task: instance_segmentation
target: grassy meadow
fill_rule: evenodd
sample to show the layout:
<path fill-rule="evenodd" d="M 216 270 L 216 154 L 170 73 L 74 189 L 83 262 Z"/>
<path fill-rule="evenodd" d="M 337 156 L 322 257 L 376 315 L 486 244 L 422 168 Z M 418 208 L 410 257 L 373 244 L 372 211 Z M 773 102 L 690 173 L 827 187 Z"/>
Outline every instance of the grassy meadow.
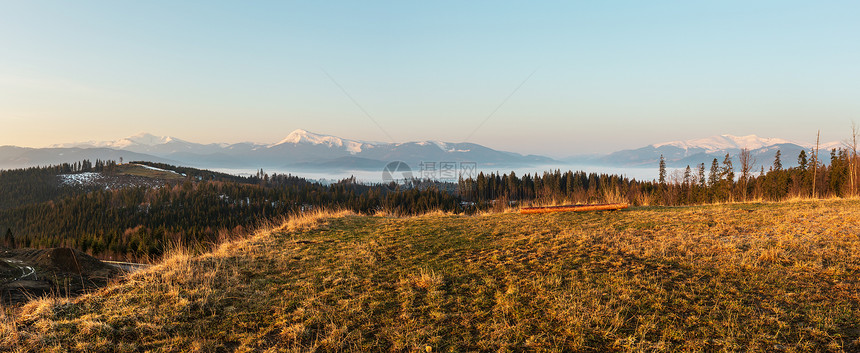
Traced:
<path fill-rule="evenodd" d="M 115 167 L 117 174 L 124 175 L 142 177 L 150 178 L 159 180 L 174 181 L 181 181 L 185 179 L 184 176 L 174 172 L 149 168 L 143 165 L 130 163 L 126 163 Z"/>
<path fill-rule="evenodd" d="M 16 351 L 367 351 L 457 352 L 462 351 L 786 351 L 860 351 L 860 200 L 831 200 L 701 206 L 679 208 L 649 207 L 607 212 L 524 215 L 507 213 L 466 216 L 435 214 L 405 218 L 354 215 L 346 212 L 305 215 L 220 246 L 200 256 L 176 250 L 161 264 L 133 274 L 99 291 L 74 299 L 39 298 L 20 308 L 4 308 L 0 323 L 0 349 Z"/>

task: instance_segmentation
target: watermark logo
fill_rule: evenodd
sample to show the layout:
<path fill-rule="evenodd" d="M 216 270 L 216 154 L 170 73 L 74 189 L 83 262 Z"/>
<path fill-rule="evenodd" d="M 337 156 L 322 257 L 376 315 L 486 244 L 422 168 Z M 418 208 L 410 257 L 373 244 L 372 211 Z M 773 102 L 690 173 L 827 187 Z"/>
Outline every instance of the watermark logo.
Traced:
<path fill-rule="evenodd" d="M 382 177 L 383 183 L 389 185 L 393 183 L 407 185 L 411 187 L 416 187 L 429 186 L 434 183 L 443 182 L 454 183 L 458 182 L 460 178 L 465 179 L 477 177 L 477 162 L 452 162 L 446 161 L 440 162 L 430 161 L 426 161 L 419 163 L 417 173 L 414 173 L 407 163 L 400 161 L 394 161 L 388 163 L 384 168 L 382 172 Z"/>
<path fill-rule="evenodd" d="M 477 162 L 421 162 L 419 165 L 419 174 L 420 178 L 444 182 L 457 182 L 460 177 L 467 179 L 471 177 L 475 177 L 477 172 Z"/>
<path fill-rule="evenodd" d="M 405 181 L 414 179 L 411 168 L 405 162 L 399 161 L 392 161 L 387 164 L 384 168 L 382 174 L 382 179 L 385 184 L 388 184 L 392 182 L 396 182 L 399 180 Z"/>

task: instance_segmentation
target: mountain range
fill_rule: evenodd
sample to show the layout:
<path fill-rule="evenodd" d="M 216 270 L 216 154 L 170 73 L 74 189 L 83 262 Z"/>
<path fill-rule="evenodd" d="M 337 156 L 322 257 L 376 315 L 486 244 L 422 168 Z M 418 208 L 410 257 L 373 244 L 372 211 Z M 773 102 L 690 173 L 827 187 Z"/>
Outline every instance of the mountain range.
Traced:
<path fill-rule="evenodd" d="M 576 156 L 560 160 L 538 155 L 527 155 L 496 150 L 474 143 L 455 143 L 436 141 L 424 141 L 392 143 L 353 140 L 296 129 L 278 143 L 266 144 L 248 142 L 231 144 L 223 143 L 201 144 L 167 136 L 160 136 L 144 133 L 112 141 L 93 141 L 57 144 L 44 148 L 29 148 L 10 146 L 0 146 L 0 169 L 6 169 L 74 162 L 86 159 L 118 160 L 122 157 L 125 161 L 142 160 L 212 169 L 255 169 L 262 168 L 279 170 L 316 171 L 381 170 L 390 161 L 404 161 L 416 170 L 421 162 L 474 162 L 482 168 L 501 170 L 509 168 L 540 166 L 592 166 L 656 168 L 661 155 L 665 158 L 669 167 L 683 168 L 687 165 L 709 164 L 716 157 L 720 163 L 726 153 L 736 157 L 743 148 L 748 148 L 758 164 L 768 166 L 772 163 L 776 150 L 782 150 L 782 164 L 787 167 L 794 165 L 801 150 L 810 151 L 813 146 L 777 138 L 762 138 L 754 135 L 742 136 L 722 135 L 696 139 L 658 143 L 635 149 L 630 149 L 599 155 Z M 840 146 L 838 142 L 821 143 L 822 160 L 827 162 L 826 151 Z"/>
<path fill-rule="evenodd" d="M 547 157 L 500 151 L 472 143 L 455 143 L 436 141 L 423 141 L 399 143 L 388 143 L 353 140 L 296 129 L 276 144 L 264 144 L 247 142 L 231 144 L 222 143 L 202 144 L 187 141 L 177 138 L 143 133 L 113 141 L 93 141 L 58 144 L 39 149 L 8 146 L 0 147 L 0 168 L 15 168 L 77 161 L 83 159 L 102 159 L 147 160 L 206 168 L 239 169 L 252 169 L 263 168 L 281 170 L 312 171 L 381 170 L 390 161 L 403 161 L 416 169 L 421 162 L 474 162 L 482 166 L 511 167 L 537 165 L 558 162 Z"/>
<path fill-rule="evenodd" d="M 668 167 L 682 168 L 688 165 L 692 167 L 704 162 L 707 168 L 715 157 L 721 163 L 727 153 L 737 162 L 736 158 L 744 147 L 748 149 L 757 166 L 765 165 L 765 169 L 773 163 L 777 149 L 781 151 L 781 161 L 784 167 L 796 166 L 799 152 L 804 150 L 809 154 L 815 144 L 800 143 L 778 138 L 763 138 L 755 135 L 737 136 L 724 134 L 705 138 L 666 142 L 653 144 L 636 149 L 623 150 L 603 155 L 593 155 L 570 157 L 566 161 L 580 164 L 633 167 L 646 167 L 657 166 L 662 155 L 665 159 Z M 827 155 L 830 149 L 840 147 L 841 143 L 837 141 L 819 144 L 821 162 L 829 162 Z"/>

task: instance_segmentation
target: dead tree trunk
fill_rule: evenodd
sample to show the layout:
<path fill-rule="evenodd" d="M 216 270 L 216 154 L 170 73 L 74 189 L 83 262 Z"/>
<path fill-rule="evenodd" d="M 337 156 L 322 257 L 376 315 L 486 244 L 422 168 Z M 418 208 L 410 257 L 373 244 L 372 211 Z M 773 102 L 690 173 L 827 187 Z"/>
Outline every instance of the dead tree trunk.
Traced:
<path fill-rule="evenodd" d="M 848 160 L 849 191 L 848 192 L 849 197 L 856 195 L 857 191 L 858 168 L 857 151 L 857 139 L 860 132 L 855 122 L 852 121 L 850 140 L 844 142 L 849 153 Z"/>
<path fill-rule="evenodd" d="M 818 130 L 816 141 L 816 145 L 814 153 L 812 157 L 813 170 L 812 177 L 812 199 L 816 198 L 816 184 L 817 176 L 818 156 L 819 150 L 820 130 Z"/>
<path fill-rule="evenodd" d="M 748 182 L 751 175 L 751 171 L 753 167 L 756 162 L 751 156 L 749 149 L 745 147 L 741 151 L 739 157 L 739 161 L 741 165 L 741 173 L 739 181 L 742 189 L 742 200 L 745 201 L 747 200 L 747 192 Z"/>

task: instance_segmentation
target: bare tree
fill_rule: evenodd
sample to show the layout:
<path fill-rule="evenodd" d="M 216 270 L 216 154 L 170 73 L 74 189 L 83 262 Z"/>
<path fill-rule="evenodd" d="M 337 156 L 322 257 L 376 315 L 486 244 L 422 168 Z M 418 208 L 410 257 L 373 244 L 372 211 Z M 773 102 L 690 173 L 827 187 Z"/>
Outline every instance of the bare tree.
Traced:
<path fill-rule="evenodd" d="M 747 187 L 749 179 L 751 176 L 751 172 L 756 162 L 754 158 L 752 157 L 749 149 L 745 147 L 741 151 L 739 157 L 739 161 L 741 165 L 741 173 L 739 182 L 741 186 L 742 192 L 742 198 L 745 202 L 747 198 Z"/>
<path fill-rule="evenodd" d="M 848 171 L 849 181 L 848 185 L 849 189 L 849 196 L 855 196 L 857 191 L 856 184 L 857 186 L 858 171 L 857 148 L 857 143 L 858 135 L 860 135 L 860 129 L 853 120 L 851 126 L 851 131 L 849 139 L 844 141 L 843 143 L 849 153 L 848 160 Z"/>
<path fill-rule="evenodd" d="M 815 150 L 812 157 L 813 170 L 812 177 L 812 198 L 816 198 L 816 184 L 817 176 L 818 156 L 819 150 L 820 134 L 820 130 L 818 130 L 816 141 L 816 145 Z"/>

